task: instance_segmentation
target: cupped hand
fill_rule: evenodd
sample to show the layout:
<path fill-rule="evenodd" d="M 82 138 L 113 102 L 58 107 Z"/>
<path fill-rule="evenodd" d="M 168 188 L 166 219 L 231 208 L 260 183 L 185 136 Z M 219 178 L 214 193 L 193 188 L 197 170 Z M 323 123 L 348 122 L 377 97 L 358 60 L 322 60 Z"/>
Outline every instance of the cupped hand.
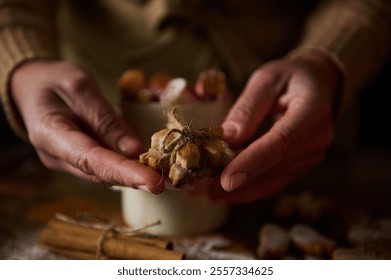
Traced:
<path fill-rule="evenodd" d="M 210 194 L 212 199 L 235 203 L 250 202 L 271 196 L 284 188 L 309 169 L 322 161 L 333 139 L 333 121 L 332 106 L 338 86 L 339 78 L 339 72 L 334 64 L 322 54 L 312 53 L 292 59 L 283 59 L 266 64 L 253 73 L 241 95 L 233 106 L 222 125 L 225 131 L 225 140 L 234 148 L 240 149 L 239 153 L 225 168 L 220 178 L 221 188 L 213 188 Z M 270 116 L 273 121 L 271 127 L 262 135 L 254 138 L 256 132 Z"/>
<path fill-rule="evenodd" d="M 142 150 L 142 145 L 128 126 L 114 111 L 101 94 L 97 82 L 86 72 L 79 67 L 66 62 L 44 61 L 32 61 L 18 67 L 14 72 L 11 79 L 11 94 L 24 122 L 30 142 L 35 148 L 43 164 L 51 169 L 66 171 L 90 181 L 134 187 L 155 193 L 160 193 L 164 186 L 161 176 L 150 168 L 138 163 L 135 159 Z"/>

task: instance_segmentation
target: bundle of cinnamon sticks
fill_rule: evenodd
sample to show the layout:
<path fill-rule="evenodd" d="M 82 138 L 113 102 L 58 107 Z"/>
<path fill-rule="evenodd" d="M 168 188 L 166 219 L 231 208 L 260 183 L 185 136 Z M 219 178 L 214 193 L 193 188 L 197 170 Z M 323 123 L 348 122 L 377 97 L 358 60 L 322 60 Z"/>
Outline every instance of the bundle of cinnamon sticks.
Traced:
<path fill-rule="evenodd" d="M 87 260 L 102 259 L 122 259 L 145 260 L 175 260 L 184 259 L 184 253 L 173 251 L 171 242 L 152 236 L 147 236 L 135 233 L 130 235 L 119 231 L 114 226 L 79 222 L 75 219 L 60 214 L 56 216 L 48 222 L 47 227 L 42 230 L 38 237 L 38 245 L 49 250 L 54 253 L 59 254 L 71 259 L 83 259 Z"/>

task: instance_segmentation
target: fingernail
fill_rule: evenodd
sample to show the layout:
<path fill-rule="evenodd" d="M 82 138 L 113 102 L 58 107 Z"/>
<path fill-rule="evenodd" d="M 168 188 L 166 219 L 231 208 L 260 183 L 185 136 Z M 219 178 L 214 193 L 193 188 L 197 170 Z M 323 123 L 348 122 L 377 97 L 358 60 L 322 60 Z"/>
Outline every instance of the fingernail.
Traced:
<path fill-rule="evenodd" d="M 139 144 L 136 140 L 128 136 L 123 136 L 125 137 L 120 138 L 117 144 L 119 149 L 122 153 L 126 155 L 130 155 L 134 153 L 136 149 L 138 149 L 140 145 Z"/>
<path fill-rule="evenodd" d="M 246 180 L 248 176 L 249 175 L 245 172 L 239 172 L 232 175 L 230 181 L 230 190 L 233 190 L 241 186 Z"/>
<path fill-rule="evenodd" d="M 237 131 L 234 126 L 230 125 L 226 125 L 225 127 L 224 125 L 224 138 L 229 139 L 234 138 L 237 133 Z"/>
<path fill-rule="evenodd" d="M 147 186 L 148 185 L 138 185 L 136 188 L 140 190 L 145 191 L 151 193 L 151 192 Z"/>

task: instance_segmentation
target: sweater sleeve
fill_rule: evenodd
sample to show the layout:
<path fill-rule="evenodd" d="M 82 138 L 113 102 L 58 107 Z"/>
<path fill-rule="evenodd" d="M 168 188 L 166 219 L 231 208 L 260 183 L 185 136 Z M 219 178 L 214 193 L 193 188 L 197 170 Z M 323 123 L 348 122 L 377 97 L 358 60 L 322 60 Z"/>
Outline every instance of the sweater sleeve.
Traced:
<path fill-rule="evenodd" d="M 343 111 L 353 96 L 365 87 L 374 79 L 389 55 L 391 48 L 391 1 L 387 0 L 333 0 L 329 1 L 324 1 L 309 19 L 307 23 L 305 34 L 301 42 L 298 46 L 289 56 L 297 56 L 309 51 L 316 51 L 321 52 L 328 56 L 340 70 L 343 75 L 343 80 L 342 89 L 337 98 L 339 112 Z"/>
<path fill-rule="evenodd" d="M 45 0 L 0 0 L 0 96 L 4 111 L 11 126 L 17 135 L 26 138 L 24 126 L 11 98 L 9 85 L 11 76 L 14 70 L 20 65 L 27 61 L 35 59 L 54 59 L 58 57 L 55 41 L 55 1 Z"/>

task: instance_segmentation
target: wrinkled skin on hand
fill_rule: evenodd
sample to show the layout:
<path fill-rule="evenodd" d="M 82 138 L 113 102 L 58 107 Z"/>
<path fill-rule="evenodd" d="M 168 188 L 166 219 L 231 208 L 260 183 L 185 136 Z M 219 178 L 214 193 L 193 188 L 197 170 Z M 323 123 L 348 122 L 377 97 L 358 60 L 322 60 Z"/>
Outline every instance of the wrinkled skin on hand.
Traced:
<path fill-rule="evenodd" d="M 220 178 L 220 183 L 212 187 L 213 183 L 208 181 L 209 194 L 212 200 L 223 201 L 231 203 L 240 203 L 251 202 L 268 197 L 280 191 L 305 172 L 323 160 L 327 149 L 333 141 L 332 103 L 338 86 L 339 72 L 335 66 L 324 56 L 313 53 L 293 59 L 284 59 L 271 62 L 263 66 L 253 73 L 241 95 L 231 109 L 222 125 L 225 131 L 225 139 L 231 147 L 237 149 L 237 155 L 225 168 Z M 268 131 L 248 144 L 253 137 L 256 131 L 264 122 L 267 117 L 272 117 L 273 123 Z M 190 188 L 189 193 L 205 192 L 205 188 L 197 191 Z"/>
<path fill-rule="evenodd" d="M 32 61 L 18 67 L 11 78 L 11 90 L 12 96 L 24 122 L 30 142 L 35 148 L 41 160 L 47 168 L 65 171 L 94 182 L 103 182 L 109 184 L 129 186 L 160 194 L 164 187 L 160 174 L 150 168 L 138 163 L 138 156 L 142 150 L 142 145 L 125 123 L 113 110 L 101 95 L 97 82 L 86 72 L 80 68 L 72 64 L 64 62 L 38 61 Z"/>

